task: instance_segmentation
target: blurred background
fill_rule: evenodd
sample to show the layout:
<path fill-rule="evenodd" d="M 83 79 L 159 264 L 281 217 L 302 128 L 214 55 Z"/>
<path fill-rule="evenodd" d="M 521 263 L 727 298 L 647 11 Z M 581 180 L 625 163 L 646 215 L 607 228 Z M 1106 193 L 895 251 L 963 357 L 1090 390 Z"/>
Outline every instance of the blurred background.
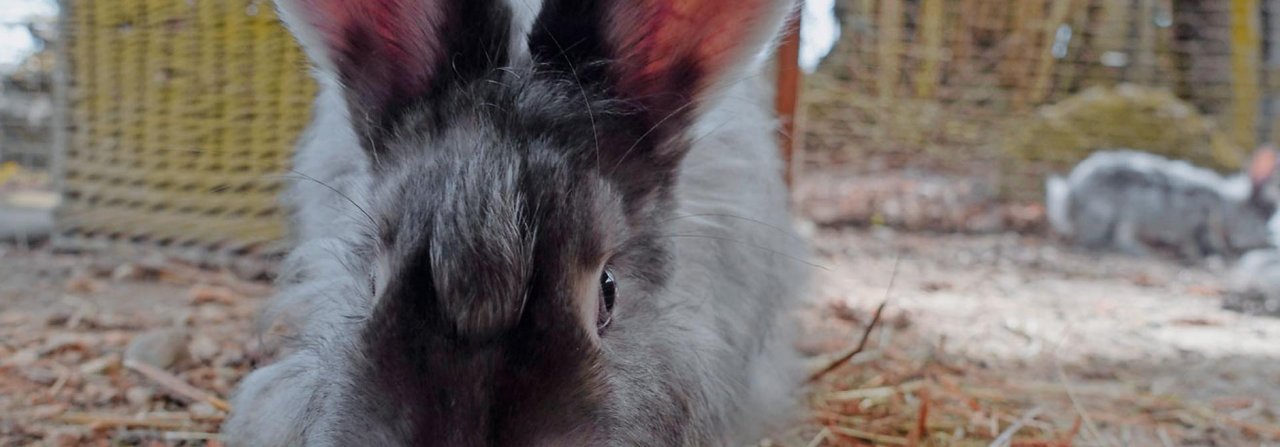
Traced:
<path fill-rule="evenodd" d="M 775 68 L 791 169 L 794 207 L 802 230 L 813 240 L 813 301 L 802 311 L 806 332 L 800 346 L 814 366 L 806 416 L 762 445 L 1280 445 L 1280 309 L 1268 302 L 1279 295 L 1242 295 L 1237 284 L 1242 262 L 1232 255 L 1185 260 L 1163 255 L 1137 256 L 1079 249 L 1048 231 L 1043 200 L 1046 176 L 1065 173 L 1096 150 L 1129 148 L 1185 161 L 1227 175 L 1243 170 L 1255 149 L 1280 138 L 1280 0 L 807 0 L 795 45 Z M 289 239 L 277 197 L 294 139 L 307 122 L 314 89 L 303 58 L 265 0 L 0 0 L 0 445 L 219 445 L 215 430 L 228 409 L 225 399 L 240 376 L 272 354 L 251 331 L 256 308 L 271 292 L 269 278 Z M 1280 268 L 1251 275 L 1280 279 Z"/>

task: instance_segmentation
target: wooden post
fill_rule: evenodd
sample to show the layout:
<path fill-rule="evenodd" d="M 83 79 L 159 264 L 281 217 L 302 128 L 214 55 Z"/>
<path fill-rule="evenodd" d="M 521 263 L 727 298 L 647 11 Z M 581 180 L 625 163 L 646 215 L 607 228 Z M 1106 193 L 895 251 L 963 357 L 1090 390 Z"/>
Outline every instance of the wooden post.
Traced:
<path fill-rule="evenodd" d="M 780 122 L 780 145 L 781 155 L 784 165 L 784 178 L 788 185 L 792 183 L 794 155 L 798 138 L 796 122 L 799 99 L 801 74 L 799 67 L 800 30 L 801 5 L 787 22 L 782 41 L 777 53 L 777 80 L 775 103 L 776 113 Z"/>
<path fill-rule="evenodd" d="M 1045 44 L 1039 48 L 1036 68 L 1030 91 L 1029 103 L 1038 105 L 1048 97 L 1053 81 L 1054 70 L 1056 66 L 1056 61 L 1051 49 L 1057 38 L 1057 33 L 1060 27 L 1068 23 L 1075 2 L 1071 0 L 1058 0 L 1053 3 L 1047 20 L 1043 23 L 1042 30 Z"/>
<path fill-rule="evenodd" d="M 1266 42 L 1269 43 L 1265 57 L 1265 71 L 1264 84 L 1266 92 L 1264 106 L 1263 124 L 1267 130 L 1261 134 L 1266 139 L 1262 143 L 1275 143 L 1280 135 L 1280 124 L 1276 121 L 1280 115 L 1280 85 L 1276 81 L 1276 75 L 1280 70 L 1280 0 L 1266 0 L 1268 13 L 1265 27 Z"/>
<path fill-rule="evenodd" d="M 920 9 L 921 23 L 920 38 L 923 47 L 921 68 L 915 80 L 917 98 L 928 100 L 934 99 L 934 93 L 940 78 L 940 67 L 943 55 L 944 11 L 943 0 L 924 0 Z"/>
<path fill-rule="evenodd" d="M 1259 91 L 1259 79 L 1260 37 L 1258 16 L 1260 12 L 1258 0 L 1232 0 L 1231 5 L 1231 67 L 1233 96 L 1230 126 L 1232 136 L 1236 143 L 1245 149 L 1251 149 L 1255 146 Z"/>

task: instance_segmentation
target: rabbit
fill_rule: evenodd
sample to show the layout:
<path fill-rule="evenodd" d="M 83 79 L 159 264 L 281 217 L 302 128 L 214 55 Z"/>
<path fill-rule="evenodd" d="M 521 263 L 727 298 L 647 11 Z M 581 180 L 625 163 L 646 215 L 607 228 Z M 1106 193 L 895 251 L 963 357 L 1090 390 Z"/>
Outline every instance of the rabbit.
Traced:
<path fill-rule="evenodd" d="M 1223 305 L 1227 309 L 1253 314 L 1280 316 L 1280 250 L 1269 248 L 1250 251 L 1242 257 L 1232 271 Z"/>
<path fill-rule="evenodd" d="M 279 14 L 311 59 L 320 88 L 312 124 L 300 139 L 285 203 L 292 209 L 295 246 L 283 263 L 278 295 L 271 299 L 261 321 L 284 326 L 287 335 L 274 361 L 252 372 L 237 385 L 223 433 L 230 446 L 500 446 L 740 446 L 789 420 L 803 376 L 790 316 L 805 292 L 807 247 L 791 226 L 768 89 L 758 75 L 792 5 L 791 0 L 277 0 Z"/>
<path fill-rule="evenodd" d="M 1265 146 L 1256 152 L 1248 172 L 1224 177 L 1210 170 L 1151 154 L 1130 150 L 1098 151 L 1078 164 L 1067 177 L 1051 176 L 1046 183 L 1046 214 L 1054 232 L 1088 248 L 1113 247 L 1132 255 L 1146 255 L 1152 247 L 1173 248 L 1185 259 L 1196 260 L 1208 255 L 1235 256 L 1248 250 L 1271 245 L 1268 227 L 1280 198 L 1280 184 L 1275 173 L 1275 150 Z"/>

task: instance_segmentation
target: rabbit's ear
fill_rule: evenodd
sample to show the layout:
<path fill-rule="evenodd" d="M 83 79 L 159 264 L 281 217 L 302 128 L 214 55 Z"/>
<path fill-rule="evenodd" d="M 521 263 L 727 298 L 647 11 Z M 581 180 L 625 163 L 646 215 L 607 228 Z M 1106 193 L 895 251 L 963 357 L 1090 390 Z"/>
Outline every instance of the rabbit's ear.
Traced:
<path fill-rule="evenodd" d="M 355 127 L 366 144 L 377 144 L 379 133 L 385 132 L 405 108 L 430 98 L 461 81 L 480 76 L 491 68 L 507 62 L 510 11 L 498 0 L 277 0 L 283 19 L 321 70 L 334 74 L 342 85 Z"/>
<path fill-rule="evenodd" d="M 547 0 L 530 36 L 530 53 L 541 63 L 573 71 L 579 79 L 602 84 L 612 95 L 642 108 L 640 124 L 650 139 L 670 138 L 672 131 L 680 131 L 717 86 L 735 80 L 773 37 L 793 4 L 791 0 Z"/>
<path fill-rule="evenodd" d="M 1248 169 L 1249 176 L 1255 187 L 1260 186 L 1276 174 L 1277 164 L 1277 152 L 1275 148 L 1269 144 L 1258 149 L 1253 156 Z"/>

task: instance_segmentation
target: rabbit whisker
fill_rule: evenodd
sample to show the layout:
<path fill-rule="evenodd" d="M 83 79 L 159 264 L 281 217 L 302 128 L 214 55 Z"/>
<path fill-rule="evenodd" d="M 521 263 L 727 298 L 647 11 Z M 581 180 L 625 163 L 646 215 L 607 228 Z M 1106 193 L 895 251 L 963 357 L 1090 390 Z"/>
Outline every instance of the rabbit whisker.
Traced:
<path fill-rule="evenodd" d="M 688 102 L 677 108 L 669 113 L 663 118 L 653 125 L 650 129 L 645 132 L 626 150 L 612 169 L 610 174 L 617 170 L 634 150 L 653 132 L 657 130 L 663 124 L 670 119 L 690 108 L 694 106 L 694 102 Z"/>
<path fill-rule="evenodd" d="M 369 213 L 343 192 L 331 186 L 326 183 L 299 171 L 295 169 L 290 168 L 289 171 L 299 176 L 303 179 L 312 181 L 328 189 L 341 197 L 362 213 L 375 228 L 377 227 L 377 222 Z"/>
<path fill-rule="evenodd" d="M 588 117 L 592 127 L 597 172 L 600 170 L 600 148 L 599 135 L 594 111 L 590 99 L 578 73 L 576 67 L 568 55 L 566 48 L 555 38 L 554 33 L 550 33 L 544 26 L 544 31 L 547 31 L 548 35 L 559 50 L 561 55 L 570 69 L 571 73 L 578 88 L 588 113 Z M 578 43 L 575 43 L 568 48 L 573 48 Z"/>

